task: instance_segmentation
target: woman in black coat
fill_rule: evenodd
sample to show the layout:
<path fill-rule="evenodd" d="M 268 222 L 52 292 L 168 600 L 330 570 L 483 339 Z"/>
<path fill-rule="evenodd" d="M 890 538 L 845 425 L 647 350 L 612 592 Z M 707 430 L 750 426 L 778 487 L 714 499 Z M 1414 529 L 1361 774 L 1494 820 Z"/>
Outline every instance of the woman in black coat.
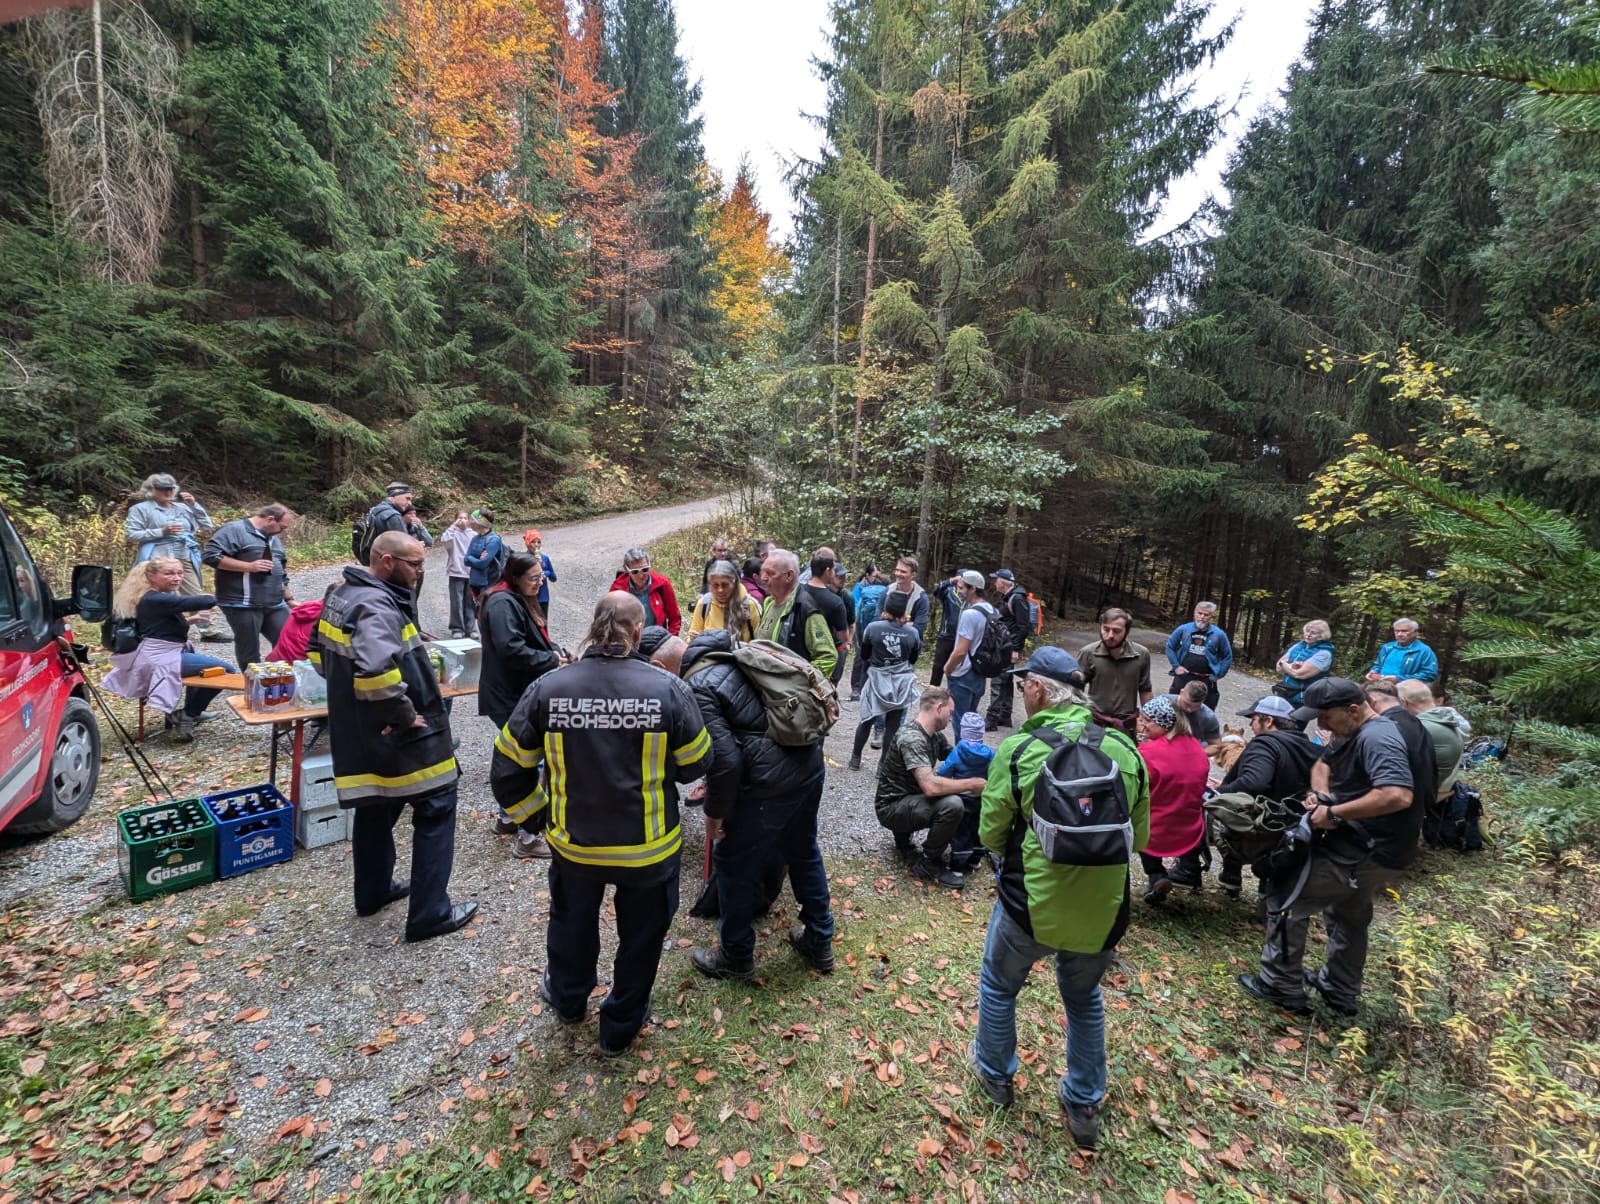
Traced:
<path fill-rule="evenodd" d="M 480 600 L 478 616 L 482 653 L 478 698 L 478 713 L 491 719 L 499 729 L 505 725 L 529 685 L 563 663 L 559 650 L 549 637 L 545 613 L 536 599 L 544 580 L 540 558 L 523 552 L 509 555 L 502 581 L 486 591 Z M 518 858 L 549 858 L 548 846 L 540 833 L 546 813 L 542 812 L 520 831 L 514 851 Z M 503 814 L 497 824 L 497 833 L 508 834 L 517 828 Z"/>

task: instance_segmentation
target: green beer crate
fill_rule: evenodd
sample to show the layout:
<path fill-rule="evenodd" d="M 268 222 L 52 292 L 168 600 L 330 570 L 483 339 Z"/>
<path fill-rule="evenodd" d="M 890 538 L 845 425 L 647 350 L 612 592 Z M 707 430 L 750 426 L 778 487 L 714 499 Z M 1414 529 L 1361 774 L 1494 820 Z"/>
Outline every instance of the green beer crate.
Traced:
<path fill-rule="evenodd" d="M 131 900 L 140 901 L 216 880 L 217 871 L 216 824 L 197 798 L 133 809 L 119 814 L 119 870 Z"/>

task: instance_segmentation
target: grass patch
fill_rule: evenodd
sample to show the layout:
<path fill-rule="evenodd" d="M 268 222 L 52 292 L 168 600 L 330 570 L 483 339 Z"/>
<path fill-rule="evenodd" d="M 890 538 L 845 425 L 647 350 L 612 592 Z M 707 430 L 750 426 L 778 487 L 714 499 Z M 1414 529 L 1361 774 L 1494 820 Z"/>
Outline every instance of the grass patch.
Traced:
<path fill-rule="evenodd" d="M 169 1200 L 217 1201 L 236 1198 L 235 1181 L 241 1188 L 285 1174 L 293 1153 L 285 1151 L 263 1166 L 226 1148 L 225 1126 L 236 1105 L 225 1062 L 208 1046 L 209 1031 L 184 1031 L 168 1023 L 183 995 L 201 977 L 176 947 L 198 954 L 157 919 L 135 925 L 106 916 L 46 921 L 15 908 L 0 917 L 6 954 L 0 979 L 6 1014 L 0 1031 L 0 1202 L 159 1197 Z"/>
<path fill-rule="evenodd" d="M 826 979 L 809 974 L 779 939 L 789 917 L 776 914 L 761 940 L 758 985 L 713 983 L 689 971 L 682 953 L 669 954 L 657 985 L 656 1028 L 628 1056 L 609 1063 L 593 1053 L 593 1022 L 569 1031 L 539 1018 L 503 1078 L 466 1089 L 455 1126 L 436 1144 L 361 1182 L 356 1197 L 390 1202 L 460 1193 L 473 1200 L 555 1196 L 564 1199 L 1070 1199 L 1581 1200 L 1600 1190 L 1594 1143 L 1600 1139 L 1600 1007 L 1600 904 L 1589 863 L 1546 866 L 1441 857 L 1405 882 L 1403 900 L 1386 908 L 1369 963 L 1368 1007 L 1354 1026 L 1326 1013 L 1295 1024 L 1242 999 L 1230 979 L 1255 961 L 1260 934 L 1221 896 L 1186 898 L 1163 913 L 1142 909 L 1105 986 L 1110 1082 L 1102 1153 L 1085 1157 L 1070 1146 L 1054 1098 L 1064 1061 L 1062 1021 L 1048 966 L 1040 966 L 1019 1001 L 1019 1103 L 1007 1114 L 991 1109 L 966 1075 L 963 1055 L 976 1021 L 976 978 L 990 895 L 929 892 L 875 861 L 833 865 L 833 890 L 840 928 L 838 972 Z"/>

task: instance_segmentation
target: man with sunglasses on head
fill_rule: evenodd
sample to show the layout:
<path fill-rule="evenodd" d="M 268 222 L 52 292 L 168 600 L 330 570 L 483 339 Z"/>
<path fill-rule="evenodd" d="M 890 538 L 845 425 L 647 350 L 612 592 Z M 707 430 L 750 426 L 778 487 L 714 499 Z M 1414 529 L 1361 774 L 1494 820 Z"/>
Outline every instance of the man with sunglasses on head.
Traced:
<path fill-rule="evenodd" d="M 308 657 L 327 681 L 329 730 L 336 789 L 341 806 L 355 809 L 352 844 L 356 913 L 372 916 L 390 903 L 410 896 L 404 939 L 413 943 L 461 929 L 476 915 L 478 904 L 452 905 L 447 889 L 453 863 L 458 777 L 445 701 L 416 625 L 416 587 L 423 570 L 425 550 L 413 537 L 399 532 L 383 532 L 373 542 L 368 567 L 346 567 L 342 580 L 327 590 L 323 611 L 310 641 Z M 412 810 L 413 836 L 410 881 L 394 881 L 394 827 L 408 805 Z"/>

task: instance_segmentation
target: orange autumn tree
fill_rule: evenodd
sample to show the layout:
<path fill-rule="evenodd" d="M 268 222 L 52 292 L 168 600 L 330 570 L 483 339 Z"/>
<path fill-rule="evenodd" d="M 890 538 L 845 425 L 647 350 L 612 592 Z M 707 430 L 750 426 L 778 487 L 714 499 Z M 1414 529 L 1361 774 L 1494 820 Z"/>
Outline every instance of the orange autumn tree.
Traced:
<path fill-rule="evenodd" d="M 743 159 L 728 195 L 712 203 L 707 238 L 713 253 L 718 280 L 709 302 L 725 323 L 740 349 L 748 347 L 752 341 L 775 330 L 777 318 L 773 295 L 791 269 L 786 255 L 769 240 L 770 215 L 761 209 L 756 199 L 750 163 Z M 721 186 L 713 171 L 711 194 L 720 194 Z"/>
<path fill-rule="evenodd" d="M 442 221 L 446 239 L 456 248 L 486 259 L 493 238 L 530 214 L 527 190 L 519 186 L 518 156 L 526 115 L 557 31 L 542 0 L 394 0 L 390 29 L 404 47 L 396 68 L 400 100 L 415 127 L 432 208 Z"/>
<path fill-rule="evenodd" d="M 548 172 L 560 182 L 563 219 L 575 229 L 586 258 L 580 300 L 595 320 L 571 346 L 583 363 L 586 384 L 615 386 L 627 398 L 632 353 L 641 340 L 635 326 L 641 298 L 659 287 L 667 255 L 651 248 L 637 216 L 644 201 L 634 170 L 639 135 L 609 136 L 599 133 L 599 115 L 616 101 L 616 92 L 601 80 L 605 19 L 601 0 L 585 0 L 575 24 L 569 16 L 565 0 L 542 0 L 557 31 L 556 63 L 549 99 L 553 133 L 540 152 Z"/>

